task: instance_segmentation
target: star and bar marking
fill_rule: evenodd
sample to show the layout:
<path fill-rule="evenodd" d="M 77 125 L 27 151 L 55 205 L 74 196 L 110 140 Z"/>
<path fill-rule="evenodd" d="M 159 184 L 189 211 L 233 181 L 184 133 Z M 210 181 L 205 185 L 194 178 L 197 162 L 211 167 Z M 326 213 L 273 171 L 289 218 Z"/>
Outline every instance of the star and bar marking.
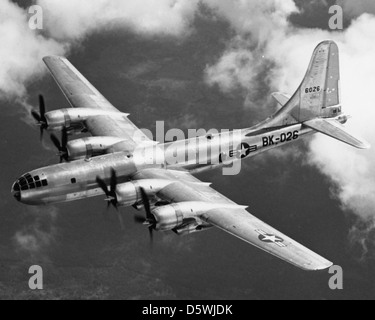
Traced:
<path fill-rule="evenodd" d="M 259 230 L 255 230 L 259 235 L 258 239 L 263 242 L 268 243 L 273 243 L 280 247 L 286 247 L 286 246 L 283 242 L 285 241 L 282 238 L 273 234 L 269 234 L 262 230 L 258 229 Z"/>

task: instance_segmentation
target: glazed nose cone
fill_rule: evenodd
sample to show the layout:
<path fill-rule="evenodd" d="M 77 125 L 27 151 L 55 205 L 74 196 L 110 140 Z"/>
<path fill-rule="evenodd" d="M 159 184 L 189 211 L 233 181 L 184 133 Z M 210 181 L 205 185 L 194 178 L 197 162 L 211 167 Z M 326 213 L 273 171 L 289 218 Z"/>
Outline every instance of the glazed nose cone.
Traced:
<path fill-rule="evenodd" d="M 11 189 L 12 194 L 17 201 L 21 201 L 21 192 L 20 187 L 18 183 L 19 182 L 15 182 L 12 187 L 12 191 Z"/>

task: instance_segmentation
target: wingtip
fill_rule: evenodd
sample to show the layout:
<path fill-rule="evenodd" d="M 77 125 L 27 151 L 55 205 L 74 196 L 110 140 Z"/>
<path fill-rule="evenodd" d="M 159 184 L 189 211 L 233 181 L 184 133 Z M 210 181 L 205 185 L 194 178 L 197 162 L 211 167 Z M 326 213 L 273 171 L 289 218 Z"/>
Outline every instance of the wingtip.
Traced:
<path fill-rule="evenodd" d="M 371 144 L 369 142 L 365 141 L 364 140 L 359 148 L 362 149 L 366 150 L 371 149 Z"/>
<path fill-rule="evenodd" d="M 326 39 L 326 40 L 321 41 L 318 46 L 322 45 L 331 44 L 337 45 L 337 44 L 334 40 L 330 39 Z"/>
<path fill-rule="evenodd" d="M 312 272 L 317 271 L 323 271 L 328 269 L 334 265 L 333 263 L 327 260 L 326 261 L 321 263 L 307 266 L 305 266 L 302 268 L 303 270 Z"/>
<path fill-rule="evenodd" d="M 62 60 L 66 59 L 65 57 L 56 55 L 47 55 L 49 56 L 45 56 L 41 59 L 45 62 L 49 60 Z"/>

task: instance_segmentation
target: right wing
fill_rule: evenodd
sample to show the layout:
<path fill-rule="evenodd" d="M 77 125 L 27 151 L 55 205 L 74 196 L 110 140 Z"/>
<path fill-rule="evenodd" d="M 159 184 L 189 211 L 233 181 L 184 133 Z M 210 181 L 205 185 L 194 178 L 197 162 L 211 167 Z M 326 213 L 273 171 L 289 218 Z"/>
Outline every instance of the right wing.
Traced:
<path fill-rule="evenodd" d="M 173 203 L 179 203 L 193 201 L 202 203 L 202 207 L 209 208 L 199 217 L 202 221 L 210 225 L 215 226 L 226 232 L 239 238 L 279 258 L 305 270 L 321 270 L 331 267 L 332 263 L 263 222 L 223 195 L 210 187 L 210 184 L 203 183 L 188 172 L 160 169 L 146 169 L 138 172 L 133 178 L 133 180 L 149 179 L 163 179 L 171 180 L 172 183 L 159 192 L 157 196 L 164 200 Z"/>
<path fill-rule="evenodd" d="M 247 212 L 244 208 L 232 209 L 223 208 L 209 211 L 201 217 L 206 222 L 217 227 L 226 232 L 275 256 L 300 268 L 309 271 L 314 271 L 327 269 L 334 264 L 278 231 Z"/>

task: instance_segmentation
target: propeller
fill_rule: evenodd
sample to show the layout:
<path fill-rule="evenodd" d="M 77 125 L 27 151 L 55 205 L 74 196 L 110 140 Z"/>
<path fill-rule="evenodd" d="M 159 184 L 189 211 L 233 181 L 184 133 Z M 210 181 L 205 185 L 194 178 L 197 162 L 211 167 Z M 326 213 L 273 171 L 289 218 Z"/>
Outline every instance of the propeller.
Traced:
<path fill-rule="evenodd" d="M 44 130 L 48 128 L 48 125 L 47 120 L 45 116 L 46 111 L 44 97 L 41 95 L 39 95 L 39 114 L 37 111 L 33 110 L 31 112 L 32 117 L 36 120 L 38 125 L 40 128 L 40 138 L 42 141 Z"/>
<path fill-rule="evenodd" d="M 96 181 L 100 187 L 104 192 L 106 195 L 106 200 L 108 204 L 108 208 L 111 204 L 117 211 L 118 209 L 118 203 L 116 191 L 117 186 L 118 182 L 116 173 L 114 169 L 112 167 L 111 171 L 110 188 L 109 190 L 108 187 L 105 181 L 99 177 L 96 178 Z"/>
<path fill-rule="evenodd" d="M 146 192 L 143 188 L 140 188 L 141 195 L 146 214 L 146 217 L 136 216 L 134 218 L 135 222 L 139 224 L 142 224 L 148 226 L 148 227 L 150 238 L 151 243 L 153 243 L 153 232 L 156 228 L 157 221 L 151 211 L 149 198 Z"/>
<path fill-rule="evenodd" d="M 67 130 L 65 127 L 62 131 L 62 133 L 61 144 L 58 138 L 53 134 L 50 136 L 53 143 L 58 150 L 60 152 L 56 155 L 60 156 L 60 162 L 61 164 L 64 160 L 68 162 L 69 160 L 69 156 L 67 148 L 68 139 L 68 135 Z"/>

